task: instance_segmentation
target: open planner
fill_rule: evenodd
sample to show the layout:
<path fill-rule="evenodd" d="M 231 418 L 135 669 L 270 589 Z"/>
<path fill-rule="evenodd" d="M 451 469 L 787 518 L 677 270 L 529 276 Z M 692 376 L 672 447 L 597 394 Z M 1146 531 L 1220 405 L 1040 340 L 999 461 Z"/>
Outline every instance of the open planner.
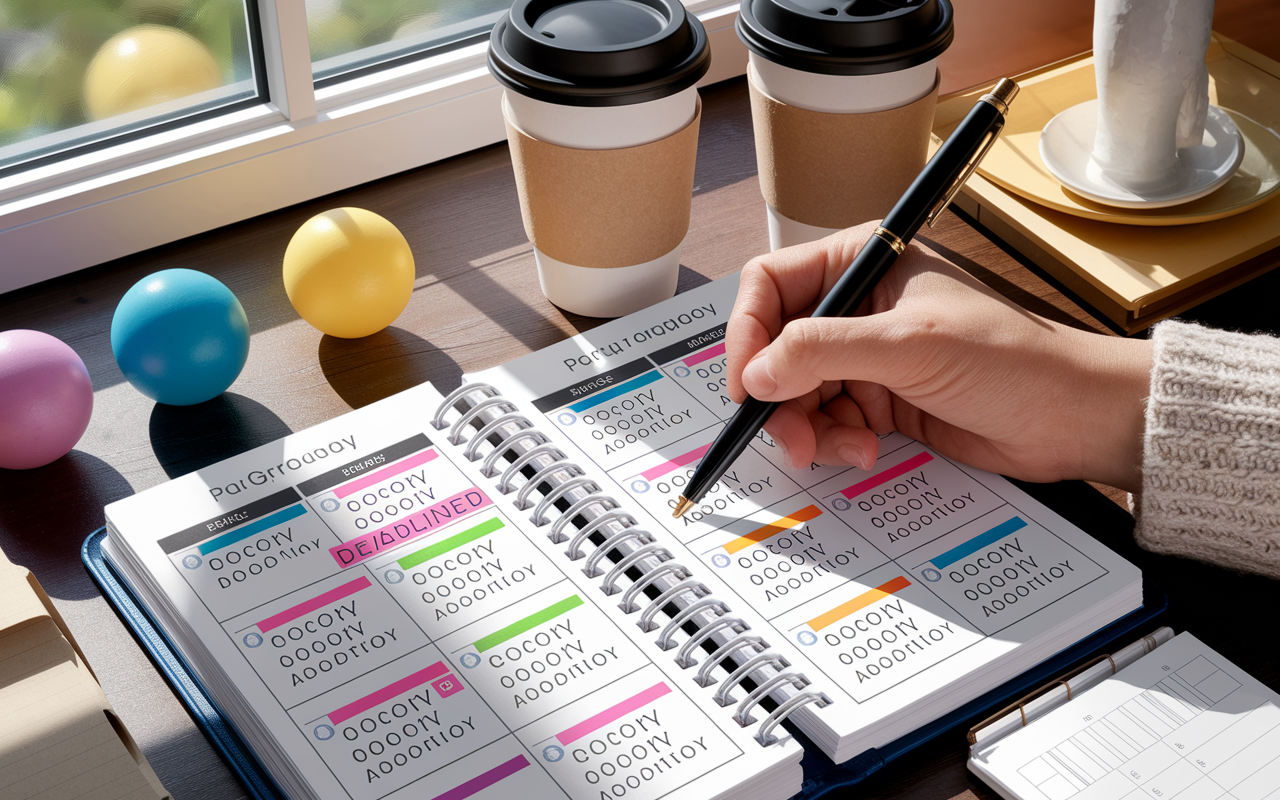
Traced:
<path fill-rule="evenodd" d="M 885 745 L 953 711 L 1140 607 L 1140 571 L 1005 479 L 961 465 L 900 434 L 884 435 L 874 470 L 820 466 L 788 471 L 764 432 L 698 506 L 677 521 L 670 511 L 698 460 L 735 408 L 724 392 L 724 333 L 738 285 L 735 275 L 501 366 L 471 376 L 445 398 L 428 383 L 107 506 L 103 555 L 284 794 L 292 798 L 507 798 L 788 798 L 800 791 L 802 750 L 785 719 L 837 764 Z"/>
<path fill-rule="evenodd" d="M 1074 679 L 1056 682 L 1053 691 L 1013 712 L 1004 726 L 997 721 L 990 735 L 979 734 L 971 749 L 969 768 L 1009 800 L 1145 800 L 1165 798 L 1184 800 L 1264 800 L 1280 798 L 1280 697 L 1187 632 L 1176 636 L 1164 627 L 1094 667 L 1107 678 L 1096 685 Z M 1064 691 L 1068 682 L 1076 691 Z"/>

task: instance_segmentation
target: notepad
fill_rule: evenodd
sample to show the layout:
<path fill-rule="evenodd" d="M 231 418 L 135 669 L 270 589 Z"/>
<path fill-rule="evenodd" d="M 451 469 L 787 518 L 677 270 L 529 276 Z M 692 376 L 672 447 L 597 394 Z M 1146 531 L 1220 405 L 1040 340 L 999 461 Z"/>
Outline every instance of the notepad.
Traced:
<path fill-rule="evenodd" d="M 772 440 L 763 432 L 697 507 L 677 521 L 669 509 L 734 406 L 724 393 L 724 329 L 737 290 L 731 277 L 499 367 L 470 377 L 447 397 L 425 384 L 108 506 L 104 552 L 271 775 L 290 797 L 413 798 L 788 798 L 802 789 L 801 746 L 781 723 L 790 719 L 836 762 L 867 754 L 941 717 L 1138 608 L 1142 577 L 1134 567 L 1007 481 L 962 465 L 898 434 L 884 436 L 874 470 L 816 466 L 786 470 Z"/>
<path fill-rule="evenodd" d="M 107 700 L 77 643 L 33 573 L 14 564 L 0 551 L 0 797 L 30 800 L 71 800 L 108 797 L 117 800 L 169 800 L 170 797 Z"/>
<path fill-rule="evenodd" d="M 1019 800 L 1143 800 L 1151 798 L 1258 800 L 1280 797 L 1280 697 L 1187 632 L 1183 633 L 1102 683 L 1007 736 L 986 740 L 974 748 L 968 766 L 1004 797 Z"/>
<path fill-rule="evenodd" d="M 678 520 L 670 515 L 696 465 L 737 407 L 726 394 L 725 332 L 738 287 L 735 275 L 467 379 L 491 385 L 558 441 L 567 440 L 569 457 L 593 475 L 606 474 L 619 502 L 648 512 L 664 535 L 686 546 L 700 571 L 715 577 L 775 645 L 834 702 L 827 708 L 801 707 L 791 717 L 837 764 L 886 744 L 959 707 L 1141 604 L 1141 576 L 1134 567 L 1002 478 L 953 461 L 897 432 L 880 437 L 879 459 L 872 470 L 816 465 L 788 470 L 775 443 L 763 430 L 700 503 Z"/>

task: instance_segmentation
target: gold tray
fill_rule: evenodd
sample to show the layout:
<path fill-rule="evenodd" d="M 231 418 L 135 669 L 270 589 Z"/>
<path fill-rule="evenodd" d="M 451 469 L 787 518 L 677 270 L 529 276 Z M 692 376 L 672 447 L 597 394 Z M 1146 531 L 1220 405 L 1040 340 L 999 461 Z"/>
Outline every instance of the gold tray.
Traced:
<path fill-rule="evenodd" d="M 1093 57 L 1082 58 L 1038 74 L 1024 82 L 1001 137 L 982 162 L 979 172 L 997 185 L 1024 198 L 1061 212 L 1089 219 L 1130 225 L 1167 226 L 1206 222 L 1242 213 L 1270 199 L 1280 188 L 1280 138 L 1272 128 L 1280 128 L 1280 81 L 1228 56 L 1215 37 L 1206 56 L 1210 75 L 1210 102 L 1227 110 L 1245 140 L 1243 163 L 1229 181 L 1211 194 L 1184 204 L 1158 209 L 1124 209 L 1093 202 L 1064 188 L 1047 169 L 1038 153 L 1041 130 L 1058 113 L 1097 96 Z"/>
<path fill-rule="evenodd" d="M 1166 227 L 1123 223 L 1145 216 L 1187 214 L 1194 204 L 1163 209 L 1131 210 L 1085 205 L 1053 183 L 1056 203 L 1077 209 L 1074 214 L 1014 191 L 993 177 L 990 153 L 980 169 L 970 177 L 952 204 L 1052 278 L 1115 329 L 1131 334 L 1240 284 L 1280 264 L 1280 191 L 1246 209 L 1191 225 L 1186 218 Z M 1280 130 L 1280 63 L 1216 33 L 1210 54 L 1211 100 L 1221 107 L 1232 110 L 1273 129 Z M 1037 86 L 1074 71 L 1089 93 L 1093 93 L 1092 54 L 1085 54 L 1014 77 L 1024 90 L 1014 102 L 1010 122 L 1014 133 L 1036 132 L 1054 113 Z M 935 117 L 933 146 L 938 146 L 990 87 L 986 84 L 940 98 Z M 999 152 L 1026 165 L 1040 165 L 1037 143 L 1027 152 L 1010 147 Z M 1063 107 L 1076 102 L 1069 98 L 1058 101 Z"/>

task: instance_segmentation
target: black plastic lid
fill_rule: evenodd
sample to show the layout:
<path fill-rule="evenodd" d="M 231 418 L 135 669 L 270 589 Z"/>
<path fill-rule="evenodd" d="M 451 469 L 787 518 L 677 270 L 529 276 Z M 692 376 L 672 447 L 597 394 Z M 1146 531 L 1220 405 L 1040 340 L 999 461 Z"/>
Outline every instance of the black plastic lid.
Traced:
<path fill-rule="evenodd" d="M 516 0 L 509 12 L 492 30 L 488 55 L 489 69 L 504 86 L 532 98 L 565 105 L 586 106 L 614 106 L 645 102 L 670 96 L 691 86 L 708 71 L 711 56 L 704 27 L 678 0 Z"/>
<path fill-rule="evenodd" d="M 925 63 L 943 53 L 954 39 L 953 10 L 950 0 L 742 0 L 736 29 L 740 39 L 755 54 L 778 64 L 807 72 L 837 75 L 866 75 L 892 72 Z"/>

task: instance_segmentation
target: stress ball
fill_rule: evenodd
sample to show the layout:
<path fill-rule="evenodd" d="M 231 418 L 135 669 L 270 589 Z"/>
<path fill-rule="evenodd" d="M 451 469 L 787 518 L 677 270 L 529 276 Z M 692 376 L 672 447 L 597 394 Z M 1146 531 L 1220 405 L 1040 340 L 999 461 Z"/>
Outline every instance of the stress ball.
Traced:
<path fill-rule="evenodd" d="M 191 35 L 172 27 L 148 24 L 134 27 L 116 34 L 99 48 L 86 70 L 82 89 L 85 109 L 90 119 L 102 119 L 218 88 L 223 85 L 222 71 L 213 55 L 205 45 Z"/>
<path fill-rule="evenodd" d="M 283 278 L 286 292 L 294 308 L 305 321 L 325 334 L 342 338 L 356 338 L 371 335 L 390 325 L 405 309 L 412 294 L 415 272 L 413 255 L 405 238 L 395 226 L 384 218 L 367 210 L 349 207 L 329 210 L 307 220 L 291 238 L 283 259 Z"/>
<path fill-rule="evenodd" d="M 68 453 L 79 440 L 89 424 L 93 403 L 93 391 L 87 367 L 75 351 L 57 338 L 41 332 L 20 329 L 0 332 L 0 469 L 28 469 L 46 465 Z"/>
<path fill-rule="evenodd" d="M 181 406 L 201 403 L 222 394 L 235 380 L 247 360 L 250 336 L 247 317 L 238 299 L 224 284 L 207 274 L 187 269 L 171 269 L 152 274 L 132 286 L 118 304 L 111 325 L 111 347 L 117 362 L 126 379 L 141 393 L 163 404 Z"/>

